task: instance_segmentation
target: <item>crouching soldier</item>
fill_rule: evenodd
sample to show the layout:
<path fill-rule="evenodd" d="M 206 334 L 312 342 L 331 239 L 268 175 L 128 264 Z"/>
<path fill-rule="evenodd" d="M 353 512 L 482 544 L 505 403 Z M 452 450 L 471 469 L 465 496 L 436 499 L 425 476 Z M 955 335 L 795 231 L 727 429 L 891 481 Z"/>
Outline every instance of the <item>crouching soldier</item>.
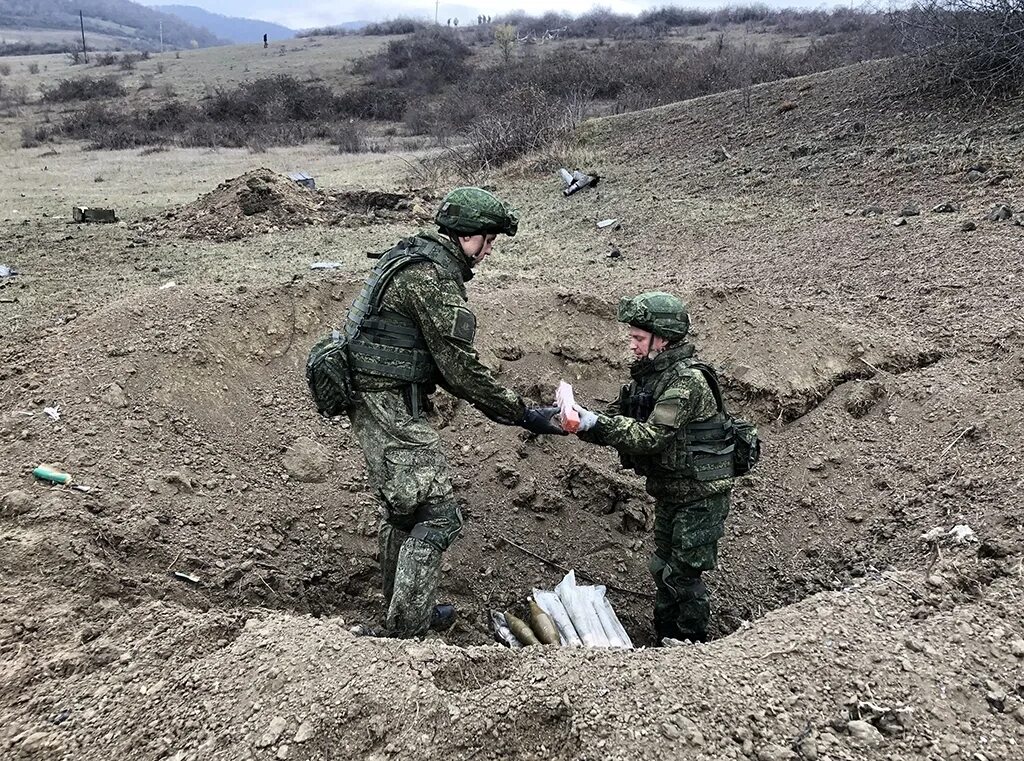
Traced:
<path fill-rule="evenodd" d="M 636 361 L 631 368 L 632 383 L 623 387 L 619 400 L 605 415 L 580 408 L 580 439 L 617 449 L 623 465 L 646 477 L 646 490 L 656 501 L 654 536 L 655 549 L 649 565 L 657 588 L 653 624 L 659 641 L 664 637 L 705 641 L 710 615 L 709 595 L 701 574 L 716 567 L 718 545 L 729 509 L 734 472 L 733 421 L 724 410 L 714 369 L 696 359 L 694 346 L 686 341 L 689 325 L 687 306 L 669 293 L 653 292 L 620 301 L 617 320 L 629 326 L 628 342 Z"/>
<path fill-rule="evenodd" d="M 516 235 L 518 223 L 516 212 L 486 190 L 460 187 L 445 196 L 436 214 L 437 232 L 425 231 L 405 239 L 381 257 L 348 313 L 345 331 L 353 397 L 349 412 L 352 426 L 364 454 L 369 477 L 383 502 L 385 517 L 379 529 L 380 558 L 387 609 L 385 634 L 398 637 L 414 637 L 432 628 L 448 628 L 455 613 L 451 606 L 434 606 L 444 553 L 462 530 L 463 520 L 453 495 L 450 471 L 438 435 L 425 416 L 431 410 L 430 397 L 438 386 L 467 401 L 496 423 L 520 426 L 536 434 L 565 434 L 552 419 L 557 408 L 530 408 L 517 393 L 500 385 L 479 360 L 474 345 L 476 318 L 467 305 L 465 282 L 472 278 L 474 269 L 490 254 L 497 234 Z"/>

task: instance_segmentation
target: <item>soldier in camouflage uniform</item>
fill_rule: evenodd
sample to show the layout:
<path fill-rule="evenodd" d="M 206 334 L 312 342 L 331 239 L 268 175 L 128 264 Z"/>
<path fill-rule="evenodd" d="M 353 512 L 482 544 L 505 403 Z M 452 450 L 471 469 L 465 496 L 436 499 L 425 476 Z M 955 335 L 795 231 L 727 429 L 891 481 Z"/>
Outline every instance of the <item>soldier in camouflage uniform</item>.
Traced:
<path fill-rule="evenodd" d="M 383 503 L 385 515 L 379 530 L 380 558 L 387 609 L 385 634 L 410 638 L 451 623 L 439 620 L 454 615 L 450 606 L 434 606 L 443 554 L 462 530 L 463 520 L 454 497 L 449 467 L 442 452 L 439 436 L 426 419 L 431 395 L 438 386 L 467 401 L 496 423 L 521 426 L 534 433 L 565 433 L 551 420 L 557 408 L 530 408 L 518 394 L 500 385 L 479 360 L 474 345 L 476 318 L 467 305 L 465 283 L 489 253 L 497 234 L 516 235 L 518 223 L 516 212 L 486 190 L 460 187 L 444 197 L 435 218 L 439 232 L 425 231 L 403 240 L 382 256 L 348 314 L 346 328 L 354 401 L 349 413 L 353 428 L 365 456 L 369 476 Z"/>
<path fill-rule="evenodd" d="M 654 612 L 654 627 L 659 640 L 665 637 L 706 641 L 710 611 L 708 591 L 701 577 L 703 572 L 716 567 L 718 542 L 724 531 L 732 485 L 732 443 L 714 370 L 696 360 L 694 346 L 685 340 L 690 326 L 686 305 L 673 295 L 655 291 L 620 301 L 617 320 L 629 326 L 630 347 L 637 361 L 631 367 L 632 384 L 623 387 L 619 400 L 604 415 L 581 409 L 580 439 L 616 448 L 624 466 L 646 477 L 646 490 L 656 501 L 654 536 L 655 550 L 649 565 L 657 590 Z"/>

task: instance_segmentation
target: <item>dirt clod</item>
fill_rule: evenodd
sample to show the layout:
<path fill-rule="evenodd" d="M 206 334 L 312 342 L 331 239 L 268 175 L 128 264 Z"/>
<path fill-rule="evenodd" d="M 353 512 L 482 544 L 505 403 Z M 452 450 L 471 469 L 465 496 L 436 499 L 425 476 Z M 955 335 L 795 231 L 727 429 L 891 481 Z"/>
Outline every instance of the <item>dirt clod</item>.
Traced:
<path fill-rule="evenodd" d="M 307 437 L 303 437 L 294 441 L 283 456 L 283 464 L 289 476 L 300 482 L 315 483 L 324 481 L 332 470 L 333 462 L 329 453 L 323 445 Z"/>
<path fill-rule="evenodd" d="M 885 740 L 881 732 L 875 726 L 868 722 L 863 720 L 852 720 L 847 723 L 847 730 L 852 737 L 870 748 L 876 748 L 884 744 Z"/>
<path fill-rule="evenodd" d="M 19 490 L 13 490 L 0 497 L 0 516 L 12 516 L 25 514 L 31 510 L 33 501 L 31 496 L 26 492 Z"/>

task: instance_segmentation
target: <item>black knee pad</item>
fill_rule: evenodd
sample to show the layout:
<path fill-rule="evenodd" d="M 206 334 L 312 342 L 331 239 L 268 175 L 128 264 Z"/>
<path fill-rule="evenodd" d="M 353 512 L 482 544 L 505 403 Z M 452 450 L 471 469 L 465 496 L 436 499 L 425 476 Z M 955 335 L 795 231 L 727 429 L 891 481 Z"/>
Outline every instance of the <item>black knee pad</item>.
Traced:
<path fill-rule="evenodd" d="M 421 507 L 414 516 L 416 521 L 410 532 L 411 536 L 426 542 L 443 552 L 448 549 L 460 535 L 464 522 L 460 509 L 454 502 L 448 502 L 438 505 L 429 505 Z"/>

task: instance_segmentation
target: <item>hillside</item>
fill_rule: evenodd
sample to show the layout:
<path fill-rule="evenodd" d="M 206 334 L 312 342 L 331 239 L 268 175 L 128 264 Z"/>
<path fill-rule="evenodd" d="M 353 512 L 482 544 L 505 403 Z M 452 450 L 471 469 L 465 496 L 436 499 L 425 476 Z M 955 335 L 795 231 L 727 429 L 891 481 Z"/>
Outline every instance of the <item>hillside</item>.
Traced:
<path fill-rule="evenodd" d="M 382 605 L 374 531 L 379 509 L 348 423 L 321 419 L 311 408 L 302 372 L 308 347 L 342 316 L 370 269 L 368 257 L 416 228 L 454 178 L 429 173 L 431 152 L 343 155 L 320 143 L 263 150 L 204 149 L 89 151 L 74 143 L 5 150 L 3 262 L 22 273 L 0 281 L 0 323 L 12 326 L 0 350 L 0 751 L 13 759 L 437 759 L 864 761 L 1018 761 L 1024 736 L 1024 527 L 1019 454 L 1024 445 L 1024 262 L 1021 257 L 1024 154 L 1019 108 L 994 105 L 982 114 L 902 100 L 890 85 L 889 62 L 875 62 L 586 122 L 576 145 L 481 178 L 521 209 L 520 233 L 502 240 L 468 286 L 481 355 L 509 387 L 544 402 L 563 377 L 586 403 L 610 401 L 629 372 L 614 306 L 621 295 L 665 288 L 689 302 L 697 350 L 720 369 L 731 408 L 756 421 L 766 442 L 764 462 L 736 487 L 719 569 L 711 575 L 716 639 L 708 644 L 631 652 L 497 647 L 487 631 L 486 610 L 520 607 L 532 586 L 549 586 L 562 575 L 537 556 L 620 587 L 609 594 L 636 643 L 650 646 L 651 505 L 611 452 L 493 424 L 465 404 L 440 395 L 436 421 L 468 522 L 447 558 L 441 593 L 461 610 L 454 630 L 416 642 L 354 637 L 348 626 L 379 619 Z M 196 82 L 237 74 L 251 64 L 309 66 L 307 52 L 276 56 L 241 45 L 230 61 L 205 50 L 172 59 Z M 600 186 L 564 198 L 555 162 L 601 174 Z M 116 207 L 119 225 L 70 225 L 70 205 Z M 86 492 L 44 484 L 31 476 L 39 462 L 69 470 Z M 266 192 L 270 213 L 248 214 L 237 202 L 239 187 Z M 319 194 L 303 192 L 278 175 L 297 169 L 316 174 Z M 353 41 L 339 39 L 307 51 L 327 56 Z"/>
<path fill-rule="evenodd" d="M 205 29 L 221 39 L 236 43 L 249 43 L 262 41 L 263 35 L 267 34 L 271 40 L 289 39 L 295 35 L 295 31 L 281 25 L 255 19 L 227 16 L 210 12 L 196 6 L 180 5 L 155 5 L 154 9 L 167 14 L 173 15 L 191 25 Z"/>
<path fill-rule="evenodd" d="M 16 30 L 67 30 L 71 36 L 80 31 L 79 10 L 84 13 L 87 45 L 91 34 L 103 35 L 106 43 L 96 47 L 112 47 L 118 45 L 128 48 L 151 50 L 159 49 L 162 23 L 164 48 L 205 47 L 224 43 L 206 29 L 189 24 L 177 17 L 162 13 L 127 0 L 24 0 L 0 0 L 0 27 Z"/>

